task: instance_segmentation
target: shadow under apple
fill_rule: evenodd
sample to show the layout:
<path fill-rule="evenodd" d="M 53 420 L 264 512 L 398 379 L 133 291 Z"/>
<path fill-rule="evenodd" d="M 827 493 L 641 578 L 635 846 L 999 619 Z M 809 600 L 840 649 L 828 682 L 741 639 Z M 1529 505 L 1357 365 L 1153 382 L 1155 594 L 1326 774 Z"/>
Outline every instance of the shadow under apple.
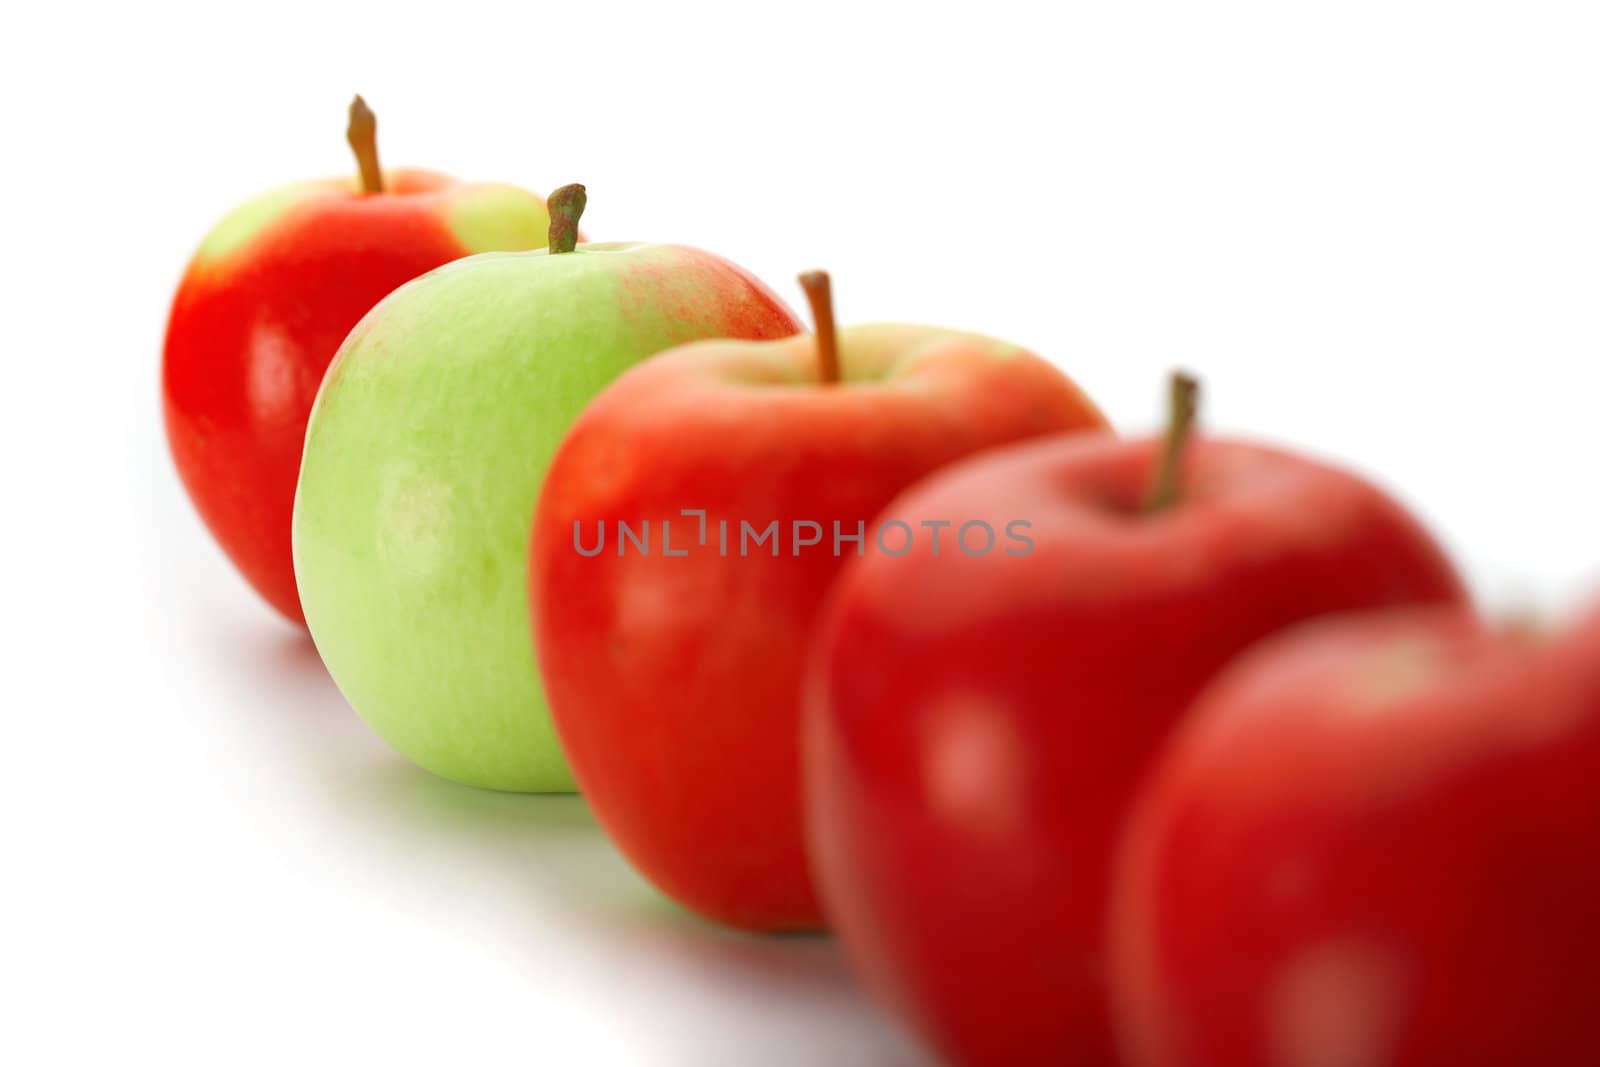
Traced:
<path fill-rule="evenodd" d="M 496 793 L 444 781 L 410 764 L 375 737 L 345 703 L 304 632 L 260 627 L 211 630 L 212 648 L 247 685 L 273 692 L 274 699 L 245 705 L 259 720 L 249 728 L 274 742 L 275 755 L 310 792 L 313 814 L 339 842 L 354 881 L 401 902 L 431 923 L 460 928 L 544 967 L 553 955 L 584 959 L 602 982 L 669 990 L 673 1007 L 658 1004 L 637 1022 L 665 1050 L 682 1043 L 683 1056 L 664 1055 L 663 1062 L 815 1063 L 820 1050 L 839 1064 L 924 1064 L 927 1059 L 865 1003 L 833 939 L 820 935 L 759 936 L 726 930 L 683 911 L 642 879 L 617 852 L 580 796 Z M 731 1019 L 728 1033 L 710 1036 L 679 1021 L 715 1013 Z M 707 1060 L 707 1039 L 720 1050 Z"/>

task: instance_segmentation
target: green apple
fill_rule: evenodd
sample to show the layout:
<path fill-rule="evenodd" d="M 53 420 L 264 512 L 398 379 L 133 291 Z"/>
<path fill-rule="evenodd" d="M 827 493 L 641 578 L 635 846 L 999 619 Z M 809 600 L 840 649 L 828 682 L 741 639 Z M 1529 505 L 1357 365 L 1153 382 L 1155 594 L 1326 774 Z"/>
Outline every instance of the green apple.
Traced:
<path fill-rule="evenodd" d="M 534 658 L 526 593 L 529 528 L 546 469 L 569 424 L 595 394 L 627 367 L 678 343 L 712 337 L 779 338 L 799 332 L 800 322 L 778 297 L 743 269 L 705 252 L 677 245 L 575 244 L 585 197 L 583 186 L 568 186 L 551 195 L 548 250 L 472 255 L 403 285 L 371 310 L 347 337 L 329 370 L 310 416 L 292 521 L 295 572 L 309 629 L 331 675 L 357 712 L 395 749 L 433 773 L 470 785 L 515 791 L 565 791 L 574 785 L 548 715 Z"/>

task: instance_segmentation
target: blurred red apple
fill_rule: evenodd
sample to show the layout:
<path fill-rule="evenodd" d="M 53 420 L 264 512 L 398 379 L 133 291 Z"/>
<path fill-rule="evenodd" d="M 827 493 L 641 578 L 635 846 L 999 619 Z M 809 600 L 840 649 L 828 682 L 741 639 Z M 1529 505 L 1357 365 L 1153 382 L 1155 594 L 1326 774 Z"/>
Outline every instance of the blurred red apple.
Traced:
<path fill-rule="evenodd" d="M 1009 1065 L 1113 1062 L 1103 969 L 1103 938 L 1112 852 L 1126 807 L 1147 764 L 1200 687 L 1240 650 L 1275 630 L 1308 617 L 1377 605 L 1460 600 L 1464 593 L 1450 564 L 1414 520 L 1381 492 L 1356 477 L 1286 452 L 1227 440 L 1185 441 L 1193 406 L 1192 382 L 1174 381 L 1174 424 L 1165 441 L 1082 438 L 1025 444 L 955 466 L 896 500 L 883 519 L 1029 524 L 1030 554 L 934 552 L 926 543 L 899 557 L 877 554 L 850 564 L 821 627 L 811 674 L 805 769 L 813 865 L 828 916 L 867 982 L 956 1063 Z"/>
<path fill-rule="evenodd" d="M 1600 611 L 1562 637 L 1490 629 L 1462 610 L 1394 612 L 1314 624 L 1253 651 L 1208 689 L 1147 786 L 1122 854 L 1113 944 L 1120 1030 L 1131 1061 L 1141 1067 L 1266 1067 L 1287 1064 L 1358 1064 L 1373 1067 L 1554 1067 L 1600 1063 Z"/>

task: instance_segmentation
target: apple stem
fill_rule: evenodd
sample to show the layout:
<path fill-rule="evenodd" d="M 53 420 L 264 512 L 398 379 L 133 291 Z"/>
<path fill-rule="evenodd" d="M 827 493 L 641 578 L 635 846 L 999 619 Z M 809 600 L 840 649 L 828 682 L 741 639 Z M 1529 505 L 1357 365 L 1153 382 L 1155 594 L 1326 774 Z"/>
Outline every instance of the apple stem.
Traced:
<path fill-rule="evenodd" d="M 363 194 L 376 194 L 384 192 L 384 184 L 379 162 L 376 138 L 377 123 L 375 115 L 358 93 L 349 105 L 347 132 L 347 140 L 357 159 Z"/>
<path fill-rule="evenodd" d="M 808 299 L 814 320 L 817 343 L 820 382 L 824 385 L 838 384 L 841 377 L 836 328 L 831 292 L 831 281 L 827 271 L 815 270 L 800 274 L 798 280 Z"/>
<path fill-rule="evenodd" d="M 1169 380 L 1169 420 L 1155 477 L 1149 488 L 1143 509 L 1148 512 L 1163 511 L 1173 506 L 1179 499 L 1183 456 L 1194 426 L 1198 407 L 1199 383 L 1195 377 L 1175 370 Z"/>
<path fill-rule="evenodd" d="M 1501 622 L 1500 629 L 1507 639 L 1514 643 L 1522 645 L 1531 645 L 1538 644 L 1548 636 L 1547 620 L 1532 605 L 1523 605 L 1514 609 L 1504 616 Z"/>
<path fill-rule="evenodd" d="M 570 253 L 575 250 L 578 240 L 578 225 L 587 203 L 586 188 L 581 184 L 570 184 L 556 190 L 548 196 L 547 205 L 550 220 L 548 232 L 548 250 L 550 254 Z"/>

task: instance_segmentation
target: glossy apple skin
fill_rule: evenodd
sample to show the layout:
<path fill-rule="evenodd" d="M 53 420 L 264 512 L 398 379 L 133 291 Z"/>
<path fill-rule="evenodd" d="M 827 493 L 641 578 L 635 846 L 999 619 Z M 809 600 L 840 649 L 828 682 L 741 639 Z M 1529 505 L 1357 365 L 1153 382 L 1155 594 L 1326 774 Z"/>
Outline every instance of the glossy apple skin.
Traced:
<path fill-rule="evenodd" d="M 800 322 L 769 289 L 738 267 L 705 251 L 668 245 L 586 244 L 569 253 L 491 253 L 457 261 L 409 283 L 381 302 L 350 334 L 328 374 L 310 419 L 294 515 L 294 559 L 310 632 L 335 682 L 362 718 L 396 750 L 437 775 L 478 787 L 531 792 L 570 791 L 573 782 L 551 725 L 534 658 L 527 597 L 529 527 L 547 466 L 572 420 L 617 374 L 666 348 L 707 337 L 774 338 L 794 334 Z"/>
<path fill-rule="evenodd" d="M 273 191 L 237 209 L 211 232 L 187 268 L 171 308 L 164 349 L 163 398 L 168 441 L 182 481 L 207 527 L 248 581 L 277 610 L 296 623 L 304 621 L 291 564 L 290 519 L 306 421 L 325 371 L 346 334 L 367 311 L 399 285 L 446 262 L 479 251 L 538 247 L 547 239 L 548 219 L 542 199 L 510 185 L 464 184 L 427 171 L 399 170 L 388 175 L 388 192 L 364 196 L 346 181 L 307 182 Z"/>
<path fill-rule="evenodd" d="M 1145 788 L 1120 860 L 1113 954 L 1120 1030 L 1131 1062 L 1144 1067 L 1325 1063 L 1399 1067 L 1521 1065 L 1548 1067 L 1600 1062 L 1600 611 L 1565 635 L 1534 637 L 1490 630 L 1463 611 L 1413 611 L 1318 623 L 1253 650 L 1207 690 Z"/>
<path fill-rule="evenodd" d="M 553 713 L 580 786 L 596 815 L 628 858 L 668 896 L 712 920 L 750 930 L 808 930 L 822 921 L 806 867 L 798 776 L 799 688 L 807 642 L 819 604 L 852 545 L 833 556 L 832 521 L 851 534 L 905 487 L 938 467 L 988 447 L 1042 434 L 1105 428 L 1101 414 L 1064 375 L 1030 352 L 987 338 L 927 327 L 879 325 L 840 331 L 844 385 L 817 385 L 815 341 L 809 336 L 762 345 L 711 341 L 670 352 L 620 378 L 578 419 L 551 468 L 534 529 L 530 589 L 540 658 Z M 591 544 L 598 523 L 666 518 L 682 558 L 607 551 L 588 559 L 574 549 L 574 522 Z M 765 548 L 738 556 L 739 522 L 762 528 L 772 519 L 818 521 L 826 540 L 796 557 L 788 532 L 777 559 Z M 708 545 L 697 545 L 698 519 L 678 518 L 685 508 L 706 510 Z M 730 556 L 720 556 L 721 520 L 730 521 Z"/>
<path fill-rule="evenodd" d="M 896 501 L 887 515 L 1031 521 L 1035 550 L 1025 557 L 912 554 L 856 560 L 842 577 L 812 659 L 805 727 L 805 777 L 812 858 L 827 914 L 868 984 L 956 1064 L 1114 1063 L 1103 972 L 1103 935 L 1113 844 L 1140 775 L 1200 686 L 1240 650 L 1283 626 L 1312 616 L 1379 605 L 1460 600 L 1464 593 L 1449 563 L 1413 519 L 1375 488 L 1347 474 L 1280 451 L 1202 438 L 1187 451 L 1181 503 L 1157 515 L 1139 514 L 1158 450 L 1155 441 L 1072 440 L 1024 445 L 959 465 Z"/>

